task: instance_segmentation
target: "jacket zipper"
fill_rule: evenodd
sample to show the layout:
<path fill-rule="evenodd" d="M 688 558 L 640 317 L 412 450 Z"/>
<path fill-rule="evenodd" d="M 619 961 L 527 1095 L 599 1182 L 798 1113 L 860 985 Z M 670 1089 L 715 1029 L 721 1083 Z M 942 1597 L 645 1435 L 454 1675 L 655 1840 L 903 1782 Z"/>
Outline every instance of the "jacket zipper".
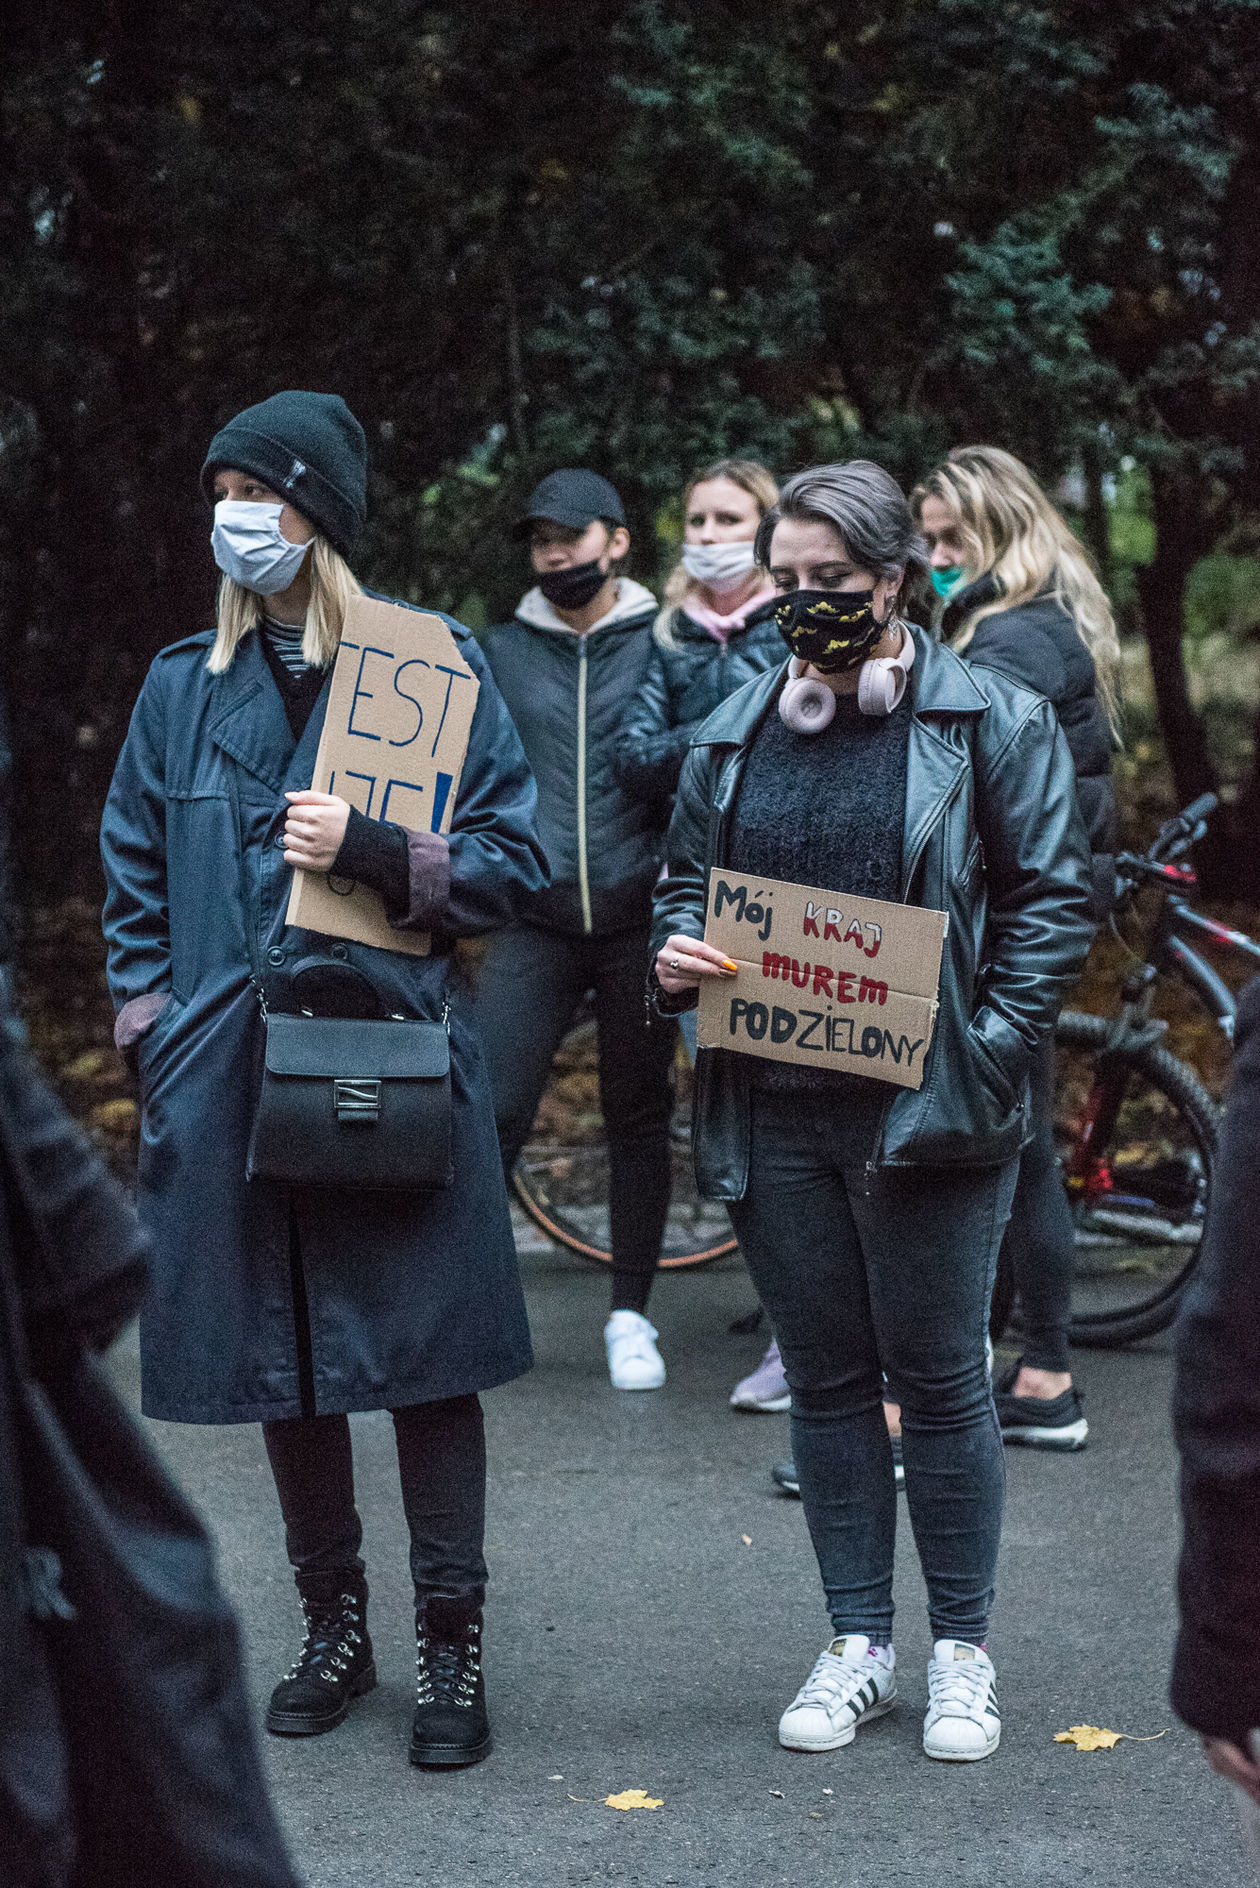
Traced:
<path fill-rule="evenodd" d="M 577 834 L 579 889 L 584 934 L 590 935 L 593 929 L 587 851 L 587 687 L 588 663 L 587 635 L 580 638 L 577 709 Z"/>

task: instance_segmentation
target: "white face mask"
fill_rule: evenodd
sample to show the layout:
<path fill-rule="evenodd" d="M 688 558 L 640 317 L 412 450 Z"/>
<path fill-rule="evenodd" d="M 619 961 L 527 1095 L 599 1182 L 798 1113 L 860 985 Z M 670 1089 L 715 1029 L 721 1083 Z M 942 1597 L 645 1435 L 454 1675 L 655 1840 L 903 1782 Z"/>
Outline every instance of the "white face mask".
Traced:
<path fill-rule="evenodd" d="M 738 586 L 756 566 L 753 540 L 711 544 L 684 544 L 682 548 L 682 562 L 688 574 L 696 581 L 719 593 Z"/>
<path fill-rule="evenodd" d="M 249 591 L 266 596 L 285 590 L 294 581 L 311 543 L 294 544 L 284 537 L 279 528 L 282 505 L 224 499 L 216 503 L 211 541 L 217 568 Z"/>

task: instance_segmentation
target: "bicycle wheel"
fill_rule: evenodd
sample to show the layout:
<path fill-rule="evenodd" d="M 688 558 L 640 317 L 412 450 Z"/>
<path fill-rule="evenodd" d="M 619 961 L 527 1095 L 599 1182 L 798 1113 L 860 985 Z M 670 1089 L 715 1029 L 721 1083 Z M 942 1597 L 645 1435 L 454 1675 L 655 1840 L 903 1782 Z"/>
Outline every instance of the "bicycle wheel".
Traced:
<path fill-rule="evenodd" d="M 534 1137 L 523 1150 L 513 1176 L 515 1194 L 528 1217 L 549 1239 L 595 1264 L 611 1265 L 608 1204 L 609 1192 L 607 1150 L 598 1103 L 596 1034 L 593 1023 L 585 1022 L 569 1033 L 556 1057 L 551 1080 L 534 1125 Z M 675 1108 L 672 1132 L 672 1196 L 660 1262 L 662 1269 L 687 1269 L 711 1264 L 735 1252 L 737 1243 L 722 1205 L 701 1199 L 696 1188 L 690 1149 L 691 1070 L 682 1056 L 674 1067 Z"/>
<path fill-rule="evenodd" d="M 1109 1019 L 1066 1011 L 1057 1028 L 1055 1130 L 1075 1231 L 1075 1266 L 1070 1334 L 1072 1343 L 1086 1347 L 1112 1347 L 1160 1332 L 1172 1322 L 1184 1287 L 1197 1262 L 1216 1147 L 1219 1111 L 1194 1072 L 1158 1044 L 1123 1052 L 1106 1050 Z"/>

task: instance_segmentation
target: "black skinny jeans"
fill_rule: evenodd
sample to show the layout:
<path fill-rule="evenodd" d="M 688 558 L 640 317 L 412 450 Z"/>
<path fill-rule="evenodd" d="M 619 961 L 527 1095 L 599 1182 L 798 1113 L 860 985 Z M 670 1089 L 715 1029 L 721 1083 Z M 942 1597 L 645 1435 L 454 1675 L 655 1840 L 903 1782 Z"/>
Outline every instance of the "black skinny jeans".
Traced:
<path fill-rule="evenodd" d="M 849 1108 L 843 1097 L 753 1091 L 749 1186 L 730 1214 L 752 1278 L 777 1337 L 792 1398 L 792 1443 L 804 1507 L 836 1634 L 865 1634 L 878 1644 L 890 1640 L 897 1495 L 882 1401 L 885 1371 L 901 1400 L 906 1489 L 910 1518 L 926 1583 L 932 1636 L 981 1643 L 987 1634 L 1006 1482 L 1002 1447 L 988 1375 L 985 1342 L 997 1252 L 1015 1184 L 1015 1167 L 876 1169 L 845 1161 Z"/>
<path fill-rule="evenodd" d="M 677 1039 L 674 1022 L 650 1015 L 644 999 L 650 937 L 646 927 L 590 937 L 522 925 L 493 936 L 478 982 L 477 1019 L 491 1077 L 501 1152 L 508 1180 L 530 1131 L 554 1056 L 586 993 L 592 991 L 599 1044 L 599 1090 L 608 1149 L 613 1309 L 646 1310 L 668 1212 L 671 1182 L 670 1123 L 673 1096 L 670 1077 Z"/>
<path fill-rule="evenodd" d="M 395 1428 L 403 1505 L 410 1533 L 410 1564 L 419 1608 L 428 1597 L 459 1598 L 483 1604 L 487 1574 L 483 1554 L 486 1469 L 482 1410 L 476 1394 L 408 1406 L 391 1412 Z M 263 1423 L 263 1433 L 285 1523 L 287 1551 L 300 1591 L 307 1575 L 314 1581 L 327 1574 L 362 1573 L 362 1526 L 355 1502 L 350 1426 L 345 1415 L 317 1415 Z"/>
<path fill-rule="evenodd" d="M 1068 1340 L 1074 1268 L 1074 1229 L 1054 1144 L 1053 1115 L 1055 1051 L 1052 1037 L 1040 1044 L 1031 1069 L 1031 1110 L 1033 1137 L 1023 1150 L 1011 1216 L 1003 1244 L 1003 1257 L 1009 1259 L 1022 1310 L 1024 1334 L 1022 1363 L 1051 1372 L 1070 1372 Z"/>

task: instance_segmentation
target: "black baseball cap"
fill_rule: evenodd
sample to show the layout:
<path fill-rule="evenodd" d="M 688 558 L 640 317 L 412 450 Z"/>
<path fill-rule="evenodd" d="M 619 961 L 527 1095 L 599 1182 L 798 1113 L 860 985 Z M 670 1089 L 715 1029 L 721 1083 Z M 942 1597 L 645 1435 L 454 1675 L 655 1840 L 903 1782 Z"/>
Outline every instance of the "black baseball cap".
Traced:
<path fill-rule="evenodd" d="M 619 495 L 611 483 L 598 474 L 582 469 L 560 469 L 546 476 L 532 493 L 525 511 L 513 524 L 510 534 L 517 539 L 525 538 L 533 521 L 544 520 L 582 531 L 597 518 L 613 527 L 626 525 L 624 508 Z"/>

